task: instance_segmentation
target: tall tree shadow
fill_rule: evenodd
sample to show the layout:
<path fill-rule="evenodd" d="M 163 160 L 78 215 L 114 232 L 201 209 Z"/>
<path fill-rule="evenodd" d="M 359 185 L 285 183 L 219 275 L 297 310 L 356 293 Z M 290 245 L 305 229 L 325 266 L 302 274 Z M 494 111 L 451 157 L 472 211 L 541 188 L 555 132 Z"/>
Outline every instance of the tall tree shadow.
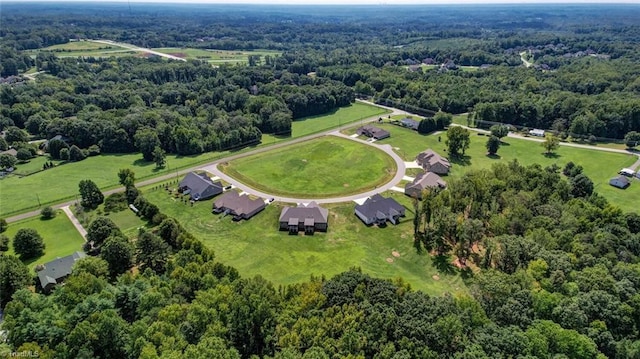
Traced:
<path fill-rule="evenodd" d="M 453 156 L 449 158 L 450 162 L 461 166 L 467 166 L 471 165 L 471 157 L 467 155 L 460 155 L 458 156 Z"/>
<path fill-rule="evenodd" d="M 437 255 L 431 258 L 434 265 L 438 270 L 441 273 L 451 274 L 455 274 L 457 269 L 451 262 L 450 257 L 446 255 Z"/>
<path fill-rule="evenodd" d="M 551 158 L 556 159 L 561 157 L 562 156 L 554 152 L 550 153 L 545 153 L 547 152 L 543 153 L 543 155 L 547 158 Z"/>

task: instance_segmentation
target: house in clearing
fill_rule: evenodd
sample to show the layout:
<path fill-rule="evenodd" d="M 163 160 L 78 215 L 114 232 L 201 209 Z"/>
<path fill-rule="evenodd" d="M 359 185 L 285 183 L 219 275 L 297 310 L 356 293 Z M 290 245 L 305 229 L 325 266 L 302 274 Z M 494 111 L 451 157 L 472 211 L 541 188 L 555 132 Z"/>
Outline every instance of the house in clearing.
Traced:
<path fill-rule="evenodd" d="M 628 177 L 632 177 L 637 174 L 636 173 L 635 171 L 629 168 L 624 168 L 618 173 L 620 174 Z"/>
<path fill-rule="evenodd" d="M 418 154 L 416 158 L 416 162 L 427 172 L 432 172 L 441 175 L 448 174 L 450 170 L 451 165 L 447 159 L 441 156 L 432 150 L 428 149 Z"/>
<path fill-rule="evenodd" d="M 42 269 L 38 271 L 38 276 L 41 286 L 44 291 L 49 291 L 56 285 L 60 283 L 71 274 L 72 269 L 75 263 L 86 256 L 85 253 L 78 251 L 68 256 L 60 257 L 44 264 Z"/>
<path fill-rule="evenodd" d="M 530 135 L 540 137 L 544 137 L 545 135 L 545 131 L 540 129 L 533 129 L 529 131 L 529 133 Z"/>
<path fill-rule="evenodd" d="M 357 134 L 359 135 L 363 135 L 367 137 L 372 138 L 377 140 L 386 138 L 390 137 L 390 133 L 387 131 L 374 126 L 368 125 L 366 125 L 359 128 L 358 127 Z"/>
<path fill-rule="evenodd" d="M 422 193 L 424 189 L 431 188 L 446 188 L 446 182 L 439 176 L 435 173 L 431 172 L 423 172 L 417 176 L 414 181 L 405 185 L 405 194 L 413 198 L 422 199 Z"/>
<path fill-rule="evenodd" d="M 400 218 L 405 216 L 405 208 L 392 198 L 385 198 L 378 194 L 376 194 L 369 198 L 361 205 L 356 205 L 355 209 L 355 213 L 365 224 L 370 225 L 374 224 L 381 225 L 385 225 L 388 220 L 393 224 L 397 224 L 399 222 Z"/>
<path fill-rule="evenodd" d="M 409 128 L 413 130 L 417 130 L 419 125 L 419 121 L 413 120 L 415 119 L 409 118 L 408 117 L 401 120 L 400 121 L 400 125 L 404 127 Z"/>
<path fill-rule="evenodd" d="M 206 173 L 201 173 L 189 172 L 179 184 L 178 191 L 185 195 L 188 194 L 192 200 L 196 201 L 209 199 L 223 192 L 223 187 L 220 181 L 213 182 Z"/>
<path fill-rule="evenodd" d="M 609 184 L 613 186 L 621 189 L 625 189 L 630 186 L 631 182 L 628 178 L 623 175 L 621 175 L 610 179 Z"/>
<path fill-rule="evenodd" d="M 265 208 L 265 201 L 259 198 L 257 199 L 252 199 L 246 194 L 241 194 L 236 191 L 228 191 L 214 202 L 212 212 L 216 214 L 223 213 L 233 215 L 233 220 L 249 219 L 250 218 Z"/>
<path fill-rule="evenodd" d="M 290 234 L 296 234 L 300 231 L 304 231 L 307 234 L 312 234 L 316 231 L 326 231 L 328 227 L 328 210 L 320 207 L 317 203 L 313 201 L 307 204 L 300 204 L 296 207 L 286 207 L 282 209 L 279 221 L 279 230 L 288 230 Z"/>
<path fill-rule="evenodd" d="M 13 148 L 10 148 L 10 149 L 3 151 L 0 152 L 0 155 L 6 154 L 15 157 L 17 156 L 17 150 Z"/>

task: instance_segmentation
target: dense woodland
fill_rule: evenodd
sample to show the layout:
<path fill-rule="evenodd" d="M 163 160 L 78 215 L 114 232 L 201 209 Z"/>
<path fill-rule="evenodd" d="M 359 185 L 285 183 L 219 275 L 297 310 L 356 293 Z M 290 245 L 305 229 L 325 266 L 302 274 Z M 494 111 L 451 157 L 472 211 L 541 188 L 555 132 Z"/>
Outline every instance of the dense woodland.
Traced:
<path fill-rule="evenodd" d="M 433 296 L 414 291 L 400 279 L 389 281 L 372 278 L 355 270 L 330 278 L 311 278 L 308 282 L 277 288 L 261 277 L 241 278 L 236 270 L 215 261 L 215 256 L 171 218 L 167 218 L 137 193 L 127 178 L 132 172 L 122 171 L 121 182 L 130 183 L 126 195 L 156 227 L 151 231 L 141 231 L 133 243 L 108 218 L 99 217 L 88 227 L 91 252 L 100 255 L 81 260 L 66 283 L 47 295 L 22 289 L 32 282 L 26 266 L 12 256 L 0 256 L 4 302 L 9 293 L 14 293 L 4 312 L 9 347 L 19 351 L 37 351 L 46 358 L 211 358 L 246 358 L 250 357 L 301 358 L 359 357 L 376 358 L 536 358 L 553 357 L 576 358 L 635 358 L 640 352 L 638 333 L 640 326 L 640 215 L 624 213 L 596 194 L 579 166 L 541 168 L 535 165 L 526 167 L 514 162 L 470 174 L 450 183 L 451 190 L 433 192 L 416 205 L 416 249 L 434 251 L 444 271 L 453 270 L 445 256 L 453 254 L 465 263 L 470 294 Z M 133 275 L 127 271 L 135 263 L 140 274 Z"/>
<path fill-rule="evenodd" d="M 32 81 L 9 81 L 0 85 L 0 129 L 7 131 L 0 145 L 20 148 L 23 154 L 35 154 L 29 139 L 63 136 L 46 147 L 51 156 L 138 152 L 151 161 L 157 148 L 170 153 L 191 154 L 232 148 L 259 141 L 262 133 L 289 134 L 292 121 L 350 104 L 358 94 L 396 101 L 428 111 L 475 112 L 470 120 L 551 129 L 565 135 L 621 138 L 631 131 L 640 131 L 640 27 L 638 6 L 409 7 L 387 8 L 225 7 L 153 5 L 50 5 L 2 4 L 0 35 L 0 74 L 4 79 L 34 67 L 47 73 Z M 356 269 L 331 278 L 311 278 L 304 283 L 277 288 L 263 278 L 242 278 L 236 270 L 216 261 L 214 253 L 137 192 L 132 173 L 120 172 L 126 192 L 103 198 L 98 189 L 83 183 L 83 204 L 91 205 L 90 197 L 113 206 L 134 204 L 154 227 L 128 238 L 107 218 L 97 218 L 89 227 L 87 252 L 94 255 L 81 261 L 65 284 L 48 293 L 26 289 L 34 284 L 33 273 L 16 257 L 0 253 L 0 299 L 7 338 L 0 351 L 37 351 L 42 358 L 342 358 L 637 358 L 640 354 L 640 215 L 622 212 L 593 191 L 593 183 L 573 163 L 565 168 L 526 166 L 513 162 L 448 181 L 449 190 L 431 192 L 415 204 L 414 249 L 440 263 L 442 271 L 456 271 L 449 258 L 458 258 L 469 294 L 434 296 L 412 290 L 402 279 L 388 281 L 369 277 Z M 148 47 L 171 46 L 228 49 L 274 49 L 283 54 L 248 66 L 213 66 L 199 61 L 178 62 L 154 58 L 63 58 L 27 51 L 66 42 L 71 38 L 109 38 Z M 470 71 L 407 68 L 430 57 L 436 65 L 451 60 L 458 65 L 491 67 Z M 537 67 L 521 67 L 520 52 L 530 52 Z"/>

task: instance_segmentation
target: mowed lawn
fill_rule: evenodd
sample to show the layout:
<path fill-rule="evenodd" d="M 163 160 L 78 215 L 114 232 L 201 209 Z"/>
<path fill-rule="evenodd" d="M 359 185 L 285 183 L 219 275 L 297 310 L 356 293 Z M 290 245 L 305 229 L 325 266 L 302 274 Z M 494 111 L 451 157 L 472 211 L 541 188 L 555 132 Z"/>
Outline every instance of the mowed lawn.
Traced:
<path fill-rule="evenodd" d="M 91 56 L 96 57 L 125 56 L 132 56 L 138 54 L 138 52 L 112 44 L 99 43 L 88 41 L 75 41 L 62 44 L 54 45 L 37 50 L 33 52 L 41 51 L 48 52 L 52 52 L 59 57 L 87 57 Z"/>
<path fill-rule="evenodd" d="M 498 152 L 499 157 L 493 158 L 486 156 L 486 150 L 485 145 L 488 138 L 471 131 L 471 144 L 462 160 L 451 159 L 453 164 L 449 178 L 461 177 L 466 171 L 474 169 L 489 168 L 495 163 L 506 162 L 516 159 L 523 165 L 529 165 L 537 163 L 544 167 L 555 163 L 562 168 L 567 163 L 571 161 L 584 167 L 584 172 L 594 183 L 596 191 L 625 211 L 640 211 L 636 201 L 640 196 L 640 181 L 634 180 L 631 186 L 624 191 L 613 187 L 608 184 L 610 178 L 616 176 L 618 171 L 633 164 L 638 157 L 628 154 L 621 154 L 595 150 L 562 146 L 551 156 L 546 156 L 540 143 L 523 139 L 505 138 Z M 391 132 L 391 137 L 377 142 L 381 144 L 390 144 L 400 156 L 409 161 L 414 160 L 416 155 L 427 148 L 431 148 L 442 155 L 447 156 L 445 141 L 447 137 L 445 132 L 428 135 L 421 135 L 414 131 L 388 124 L 379 125 Z"/>
<path fill-rule="evenodd" d="M 395 198 L 407 208 L 407 217 L 397 226 L 390 225 L 384 228 L 367 227 L 354 214 L 354 202 L 324 206 L 329 209 L 329 230 L 325 233 L 319 232 L 312 236 L 292 235 L 278 230 L 278 219 L 284 204 L 274 203 L 247 221 L 233 222 L 230 216 L 215 215 L 211 213 L 212 200 L 197 203 L 192 207 L 173 199 L 164 190 L 144 190 L 145 197 L 160 207 L 163 213 L 175 218 L 186 228 L 215 252 L 217 260 L 237 268 L 242 276 L 249 277 L 258 274 L 272 281 L 278 286 L 305 281 L 312 275 L 330 277 L 354 267 L 360 267 L 364 272 L 376 277 L 393 279 L 401 277 L 415 289 L 422 290 L 433 295 L 441 295 L 446 292 L 466 292 L 466 287 L 455 269 L 448 267 L 444 272 L 435 268 L 431 257 L 427 254 L 417 254 L 413 246 L 413 214 L 410 199 L 399 193 L 384 193 Z M 399 257 L 393 256 L 392 251 L 398 251 Z"/>
<path fill-rule="evenodd" d="M 134 170 L 137 181 L 176 172 L 176 169 L 182 169 L 216 160 L 235 153 L 252 150 L 257 146 L 251 146 L 238 150 L 206 153 L 193 156 L 185 156 L 167 155 L 167 167 L 156 171 L 154 163 L 142 161 L 142 154 L 103 155 L 89 158 L 77 163 L 70 163 L 26 177 L 10 176 L 0 180 L 0 217 L 5 217 L 36 209 L 44 205 L 57 203 L 74 198 L 78 191 L 79 180 L 91 179 L 103 190 L 118 186 L 117 171 L 122 168 L 130 168 Z M 351 122 L 358 121 L 388 112 L 383 109 L 365 104 L 355 103 L 324 115 L 305 118 L 293 122 L 291 136 L 283 136 L 263 135 L 261 146 L 267 146 L 277 142 L 281 142 L 319 132 Z M 42 166 L 47 158 L 40 157 L 27 164 L 17 165 L 17 172 L 29 172 Z"/>
<path fill-rule="evenodd" d="M 24 262 L 32 269 L 38 264 L 46 263 L 51 260 L 71 254 L 76 251 L 81 251 L 84 240 L 68 218 L 62 210 L 57 210 L 55 218 L 48 220 L 43 220 L 39 217 L 35 217 L 14 223 L 10 223 L 8 229 L 4 234 L 10 238 L 10 246 L 9 253 L 14 255 L 13 248 L 13 239 L 18 230 L 25 228 L 30 228 L 35 230 L 40 234 L 44 241 L 45 245 L 45 251 L 44 256 Z"/>
<path fill-rule="evenodd" d="M 143 179 L 176 172 L 176 168 L 182 168 L 201 163 L 221 157 L 229 152 L 205 153 L 198 156 L 187 156 L 181 157 L 173 155 L 167 156 L 167 167 L 157 171 L 153 162 L 142 161 L 142 154 L 102 155 L 88 158 L 79 162 L 69 163 L 24 177 L 12 175 L 0 180 L 0 216 L 5 216 L 37 208 L 39 202 L 42 206 L 73 199 L 78 192 L 78 184 L 81 180 L 90 179 L 96 183 L 101 189 L 106 189 L 119 186 L 117 173 L 120 168 L 131 168 L 135 173 L 137 179 Z M 40 158 L 33 162 L 45 161 Z M 21 171 L 21 165 L 16 168 Z"/>
<path fill-rule="evenodd" d="M 256 155 L 237 159 L 222 167 L 225 173 L 254 188 L 268 193 L 299 198 L 317 198 L 336 197 L 340 195 L 359 193 L 370 190 L 391 180 L 395 174 L 397 169 L 395 162 L 390 156 L 374 147 L 346 139 L 332 136 L 327 136 Z"/>
<path fill-rule="evenodd" d="M 292 121 L 292 131 L 291 136 L 282 136 L 267 134 L 263 134 L 262 139 L 262 144 L 269 144 L 279 142 L 291 138 L 301 137 L 324 131 L 328 129 L 335 128 L 356 122 L 365 120 L 376 116 L 380 116 L 389 113 L 389 111 L 379 107 L 356 102 L 348 106 L 342 107 L 323 115 L 311 116 Z"/>
<path fill-rule="evenodd" d="M 209 49 L 185 48 L 155 48 L 151 50 L 176 56 L 187 59 L 194 59 L 203 60 L 212 63 L 230 63 L 234 64 L 239 63 L 248 63 L 248 57 L 251 55 L 256 55 L 261 56 L 260 60 L 264 63 L 264 56 L 276 56 L 282 53 L 277 51 L 261 50 L 247 51 L 237 50 L 229 51 L 225 50 Z"/>

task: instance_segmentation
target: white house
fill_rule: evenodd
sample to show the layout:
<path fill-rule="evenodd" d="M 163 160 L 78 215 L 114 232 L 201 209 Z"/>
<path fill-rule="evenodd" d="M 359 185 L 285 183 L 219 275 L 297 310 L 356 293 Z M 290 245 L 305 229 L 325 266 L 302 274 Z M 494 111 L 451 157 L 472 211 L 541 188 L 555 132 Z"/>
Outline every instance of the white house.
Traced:
<path fill-rule="evenodd" d="M 532 129 L 534 130 L 530 130 L 529 133 L 530 135 L 540 137 L 544 137 L 545 133 L 545 131 L 540 129 Z"/>

